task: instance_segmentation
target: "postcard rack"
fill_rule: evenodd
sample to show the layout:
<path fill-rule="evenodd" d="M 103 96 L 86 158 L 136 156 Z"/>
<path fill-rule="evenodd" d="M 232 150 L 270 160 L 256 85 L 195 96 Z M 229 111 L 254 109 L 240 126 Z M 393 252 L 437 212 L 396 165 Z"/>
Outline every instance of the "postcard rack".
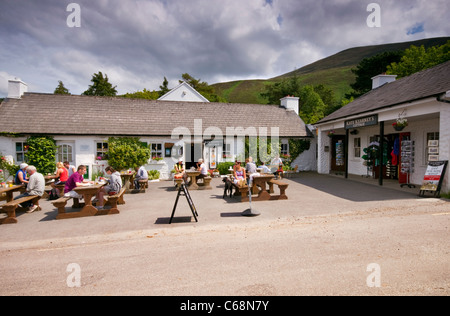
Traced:
<path fill-rule="evenodd" d="M 402 141 L 401 150 L 401 173 L 407 174 L 406 175 L 406 183 L 402 184 L 401 185 L 402 188 L 406 186 L 410 188 L 414 188 L 417 187 L 413 184 L 411 184 L 411 174 L 414 173 L 414 166 L 415 146 L 415 142 L 410 140 L 404 140 Z"/>

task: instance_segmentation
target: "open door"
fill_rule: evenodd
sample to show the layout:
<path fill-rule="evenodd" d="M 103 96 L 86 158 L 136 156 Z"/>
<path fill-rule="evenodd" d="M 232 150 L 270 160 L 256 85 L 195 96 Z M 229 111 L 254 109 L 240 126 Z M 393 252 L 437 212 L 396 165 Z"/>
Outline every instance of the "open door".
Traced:
<path fill-rule="evenodd" d="M 334 135 L 331 139 L 331 151 L 332 155 L 331 156 L 331 171 L 334 172 L 345 172 L 345 136 L 343 135 Z"/>

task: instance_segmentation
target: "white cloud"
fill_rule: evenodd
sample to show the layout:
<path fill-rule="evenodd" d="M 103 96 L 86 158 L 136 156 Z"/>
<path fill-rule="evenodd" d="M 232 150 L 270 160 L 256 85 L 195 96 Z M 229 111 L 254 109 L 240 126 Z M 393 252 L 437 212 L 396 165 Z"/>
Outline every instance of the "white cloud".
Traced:
<path fill-rule="evenodd" d="M 31 86 L 42 92 L 52 92 L 60 79 L 72 93 L 79 94 L 86 90 L 94 73 L 101 71 L 107 74 L 112 84 L 117 86 L 120 94 L 144 89 L 158 89 L 165 76 L 171 83 L 176 83 L 183 73 L 189 73 L 195 77 L 211 83 L 230 80 L 275 77 L 350 47 L 414 40 L 428 37 L 449 36 L 450 28 L 445 15 L 449 8 L 448 0 L 377 0 L 381 8 L 382 28 L 369 28 L 366 24 L 368 3 L 357 0 L 251 0 L 247 1 L 235 0 L 138 0 L 122 1 L 118 0 L 76 1 L 81 6 L 81 28 L 69 28 L 66 24 L 66 3 L 56 0 L 29 1 L 25 0 L 1 0 L 0 5 L 0 71 L 20 77 Z M 423 31 L 408 35 L 408 31 L 418 25 L 423 25 Z"/>

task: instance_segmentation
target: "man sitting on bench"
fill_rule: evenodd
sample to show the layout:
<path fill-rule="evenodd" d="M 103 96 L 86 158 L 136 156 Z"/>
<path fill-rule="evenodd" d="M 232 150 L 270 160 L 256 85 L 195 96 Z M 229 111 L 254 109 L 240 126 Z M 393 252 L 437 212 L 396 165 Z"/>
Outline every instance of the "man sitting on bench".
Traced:
<path fill-rule="evenodd" d="M 15 200 L 25 197 L 32 196 L 37 196 L 41 197 L 44 193 L 45 187 L 45 180 L 43 175 L 37 172 L 36 168 L 33 166 L 28 166 L 26 170 L 29 175 L 30 175 L 29 182 L 27 186 L 27 191 L 24 193 L 16 197 Z M 31 213 L 35 211 L 38 207 L 38 205 L 33 205 L 31 200 L 26 202 L 22 203 L 22 207 L 27 208 L 28 206 L 29 210 L 26 213 Z"/>
<path fill-rule="evenodd" d="M 65 185 L 64 192 L 64 196 L 67 197 L 77 199 L 82 199 L 82 196 L 78 194 L 78 193 L 74 191 L 74 188 L 81 186 L 85 186 L 92 182 L 84 179 L 84 177 L 83 177 L 87 170 L 86 166 L 82 165 L 81 164 L 78 168 L 77 172 L 76 172 L 70 176 Z"/>

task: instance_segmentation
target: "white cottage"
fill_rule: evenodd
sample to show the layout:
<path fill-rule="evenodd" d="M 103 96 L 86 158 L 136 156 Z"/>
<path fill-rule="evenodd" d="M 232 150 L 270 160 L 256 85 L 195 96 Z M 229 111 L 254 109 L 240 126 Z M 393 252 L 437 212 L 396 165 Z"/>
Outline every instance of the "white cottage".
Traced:
<path fill-rule="evenodd" d="M 147 169 L 160 171 L 162 179 L 168 179 L 175 163 L 182 156 L 188 168 L 195 165 L 199 158 L 203 158 L 212 170 L 222 161 L 233 161 L 237 158 L 244 159 L 246 137 L 254 136 L 279 137 L 286 154 L 289 149 L 287 144 L 289 138 L 309 138 L 313 136 L 298 115 L 298 99 L 290 98 L 283 100 L 282 106 L 265 106 L 254 104 L 237 104 L 213 103 L 191 99 L 197 96 L 189 85 L 183 83 L 158 101 L 117 97 L 99 97 L 72 95 L 60 95 L 36 93 L 27 93 L 26 84 L 19 80 L 12 80 L 10 84 L 10 94 L 0 105 L 0 153 L 13 157 L 15 163 L 19 165 L 24 159 L 26 140 L 30 135 L 49 135 L 54 137 L 58 145 L 57 161 L 69 161 L 75 165 L 86 165 L 91 172 L 108 163 L 100 159 L 108 149 L 108 137 L 139 137 L 141 141 L 147 143 L 151 149 L 153 159 L 148 162 Z"/>
<path fill-rule="evenodd" d="M 393 76 L 380 75 L 373 78 L 373 90 L 325 118 L 316 124 L 318 140 L 318 172 L 324 174 L 339 172 L 345 174 L 374 176 L 382 186 L 384 179 L 393 179 L 402 184 L 422 184 L 429 163 L 435 161 L 450 161 L 450 61 L 435 67 L 398 80 Z M 442 191 L 446 192 L 450 191 L 450 174 L 448 170 L 442 184 Z M 372 152 L 373 148 L 376 157 L 367 161 L 366 151 Z M 402 128 L 396 125 L 397 121 L 407 121 L 407 126 Z M 378 148 L 384 148 L 384 156 L 380 156 L 383 152 Z"/>

